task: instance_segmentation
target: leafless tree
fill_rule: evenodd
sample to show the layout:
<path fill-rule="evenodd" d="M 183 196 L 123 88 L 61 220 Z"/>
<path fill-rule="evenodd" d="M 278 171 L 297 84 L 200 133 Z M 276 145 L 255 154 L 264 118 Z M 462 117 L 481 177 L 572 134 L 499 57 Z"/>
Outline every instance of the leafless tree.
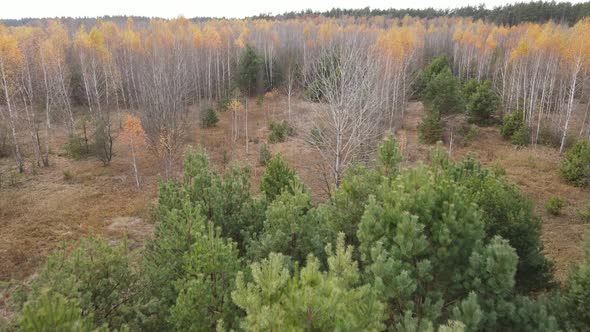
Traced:
<path fill-rule="evenodd" d="M 371 55 L 369 41 L 358 36 L 349 34 L 340 36 L 338 41 L 323 49 L 315 63 L 311 64 L 310 69 L 306 74 L 306 80 L 309 87 L 313 89 L 311 94 L 313 99 L 318 102 L 312 115 L 315 126 L 312 130 L 308 140 L 320 153 L 328 171 L 329 184 L 339 185 L 345 169 L 352 161 L 367 160 L 370 149 L 381 134 L 382 124 L 383 102 L 379 94 L 377 75 L 379 68 Z"/>

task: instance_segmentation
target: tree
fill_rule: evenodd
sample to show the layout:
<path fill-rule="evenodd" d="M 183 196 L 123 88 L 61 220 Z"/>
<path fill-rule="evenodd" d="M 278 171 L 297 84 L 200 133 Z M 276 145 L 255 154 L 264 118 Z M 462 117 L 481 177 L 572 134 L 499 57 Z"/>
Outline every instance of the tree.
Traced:
<path fill-rule="evenodd" d="M 444 131 L 444 124 L 441 118 L 441 113 L 429 111 L 418 126 L 418 133 L 419 139 L 422 143 L 429 144 L 434 144 L 442 139 L 442 135 Z"/>
<path fill-rule="evenodd" d="M 508 241 L 515 250 L 519 258 L 515 279 L 516 283 L 516 290 L 524 294 L 545 289 L 551 289 L 554 285 L 552 273 L 554 268 L 551 263 L 543 254 L 543 243 L 541 239 L 542 229 L 542 220 L 535 215 L 532 202 L 523 195 L 513 184 L 509 183 L 505 177 L 496 174 L 484 168 L 471 158 L 466 158 L 459 163 L 445 163 L 446 170 L 453 180 L 464 186 L 475 203 L 482 209 L 487 239 L 491 239 L 496 236 L 500 236 Z"/>
<path fill-rule="evenodd" d="M 260 185 L 260 191 L 264 193 L 267 201 L 271 202 L 284 191 L 288 191 L 293 194 L 293 186 L 299 181 L 295 172 L 286 163 L 283 159 L 280 154 L 277 154 L 268 161 L 266 167 L 265 172 L 263 173 Z"/>
<path fill-rule="evenodd" d="M 129 114 L 126 118 L 123 124 L 123 128 L 122 139 L 129 147 L 131 151 L 132 159 L 132 163 L 136 185 L 139 189 L 140 185 L 139 174 L 137 164 L 136 155 L 138 151 L 145 143 L 145 133 L 141 125 L 141 122 L 139 118 Z"/>
<path fill-rule="evenodd" d="M 463 102 L 460 90 L 456 79 L 448 68 L 443 70 L 435 76 L 427 83 L 423 97 L 427 109 L 431 112 L 437 112 L 440 114 L 448 114 L 459 113 L 463 111 Z"/>
<path fill-rule="evenodd" d="M 285 262 L 285 257 L 280 254 L 271 253 L 268 258 L 251 265 L 252 281 L 246 283 L 244 274 L 239 272 L 236 282 L 236 289 L 232 294 L 233 301 L 247 313 L 240 326 L 247 331 L 313 330 L 366 331 L 378 331 L 383 329 L 383 306 L 375 297 L 369 285 L 360 286 L 360 276 L 357 265 L 352 259 L 352 247 L 345 248 L 343 234 L 338 240 L 335 250 L 330 246 L 326 247 L 329 269 L 325 272 L 320 271 L 320 262 L 310 254 L 306 266 L 291 276 Z"/>
<path fill-rule="evenodd" d="M 467 101 L 466 105 L 469 121 L 481 125 L 487 125 L 498 108 L 500 102 L 498 97 L 492 89 L 489 81 L 485 81 L 478 86 L 473 93 L 466 97 Z"/>
<path fill-rule="evenodd" d="M 66 248 L 62 248 L 51 255 L 31 285 L 32 291 L 28 296 L 31 302 L 39 301 L 43 307 L 37 310 L 48 310 L 46 301 L 56 301 L 57 309 L 61 306 L 59 298 L 64 298 L 77 304 L 81 310 L 78 315 L 82 314 L 81 323 L 90 318 L 98 326 L 105 324 L 114 329 L 120 328 L 132 321 L 136 297 L 139 292 L 139 283 L 138 276 L 133 269 L 131 259 L 127 254 L 128 249 L 125 243 L 112 248 L 104 239 L 89 238 L 82 241 L 72 252 L 68 252 Z M 64 310 L 71 315 L 73 309 L 67 303 Z M 43 315 L 43 311 L 38 311 L 36 315 Z M 56 313 L 55 319 L 59 318 Z"/>
<path fill-rule="evenodd" d="M 46 331 L 54 331 L 105 332 L 109 330 L 106 325 L 96 329 L 91 317 L 85 317 L 81 315 L 81 310 L 74 302 L 70 301 L 59 295 L 48 293 L 50 294 L 44 294 L 34 302 L 27 303 L 18 319 L 19 327 L 19 331 L 27 332 Z"/>
<path fill-rule="evenodd" d="M 17 69 L 22 61 L 22 55 L 18 46 L 17 39 L 7 31 L 6 27 L 0 26 L 0 79 L 1 87 L 3 91 L 10 125 L 14 148 L 14 157 L 16 162 L 16 166 L 19 172 L 24 172 L 24 164 L 17 136 L 17 115 L 13 100 L 14 94 L 16 93 L 17 79 Z"/>
<path fill-rule="evenodd" d="M 369 146 L 376 142 L 382 132 L 381 122 L 383 118 L 383 109 L 384 101 L 381 97 L 378 85 L 378 74 L 379 68 L 376 61 L 371 58 L 371 52 L 366 52 L 367 47 L 362 40 L 353 38 L 343 38 L 341 42 L 332 44 L 322 49 L 319 57 L 305 75 L 305 79 L 310 90 L 308 94 L 312 101 L 322 102 L 313 113 L 313 123 L 317 124 L 308 141 L 318 151 L 327 170 L 324 175 L 328 186 L 339 186 L 346 167 L 352 162 L 367 160 L 369 156 Z"/>
<path fill-rule="evenodd" d="M 250 96 L 258 92 L 261 92 L 264 87 L 262 65 L 262 60 L 251 45 L 246 45 L 246 47 L 243 51 L 239 61 L 238 75 L 237 80 L 238 87 L 245 92 L 246 96 Z"/>
<path fill-rule="evenodd" d="M 333 235 L 320 210 L 316 210 L 312 208 L 310 195 L 305 189 L 302 183 L 296 182 L 290 184 L 290 189 L 282 191 L 268 206 L 262 229 L 259 234 L 249 246 L 250 257 L 260 258 L 265 257 L 271 252 L 280 253 L 290 257 L 295 262 L 303 263 L 308 254 L 312 253 L 317 257 L 322 257 L 324 244 L 330 241 Z"/>
<path fill-rule="evenodd" d="M 236 244 L 231 240 L 226 240 L 220 237 L 221 229 L 216 229 L 210 222 L 204 234 L 197 234 L 189 252 L 185 253 L 184 262 L 185 275 L 179 282 L 180 292 L 172 309 L 170 319 L 177 330 L 191 331 L 214 330 L 221 320 L 225 326 L 231 327 L 238 317 L 238 310 L 233 304 L 230 296 L 235 284 L 235 277 L 240 267 L 240 261 Z"/>
<path fill-rule="evenodd" d="M 586 141 L 579 141 L 574 146 L 567 150 L 560 164 L 560 172 L 562 177 L 568 182 L 576 186 L 584 187 L 590 185 L 590 143 Z"/>
<path fill-rule="evenodd" d="M 486 241 L 486 227 L 482 212 L 473 202 L 468 191 L 464 187 L 436 170 L 421 166 L 416 169 L 403 172 L 395 178 L 381 183 L 374 196 L 369 197 L 358 231 L 361 256 L 369 274 L 382 299 L 388 303 L 388 323 L 400 328 L 410 323 L 425 326 L 442 323 L 450 318 L 461 321 L 473 329 L 495 330 L 521 323 L 513 319 L 512 302 L 521 300 L 512 297 L 518 260 L 516 252 L 507 241 L 496 236 Z M 538 325 L 555 323 L 554 318 L 547 316 Z M 532 317 L 534 310 L 521 313 L 525 317 Z M 474 316 L 473 311 L 481 311 L 481 317 Z M 435 157 L 440 163 L 445 160 Z"/>
<path fill-rule="evenodd" d="M 582 262 L 571 270 L 568 275 L 562 295 L 562 310 L 566 317 L 565 322 L 565 328 L 573 330 L 587 330 L 590 326 L 590 316 L 587 310 L 583 310 L 590 304 L 590 241 L 586 239 L 583 245 L 584 256 Z"/>

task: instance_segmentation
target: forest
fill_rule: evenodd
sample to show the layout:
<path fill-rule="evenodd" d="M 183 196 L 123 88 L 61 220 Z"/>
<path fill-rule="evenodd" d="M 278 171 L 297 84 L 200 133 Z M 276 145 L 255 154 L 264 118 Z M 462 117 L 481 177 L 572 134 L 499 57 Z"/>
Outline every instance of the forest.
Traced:
<path fill-rule="evenodd" d="M 0 331 L 590 331 L 590 114 L 590 3 L 531 2 L 494 8 L 466 7 L 454 10 L 340 10 L 263 15 L 244 19 L 171 19 L 119 17 L 6 20 L 0 28 Z"/>

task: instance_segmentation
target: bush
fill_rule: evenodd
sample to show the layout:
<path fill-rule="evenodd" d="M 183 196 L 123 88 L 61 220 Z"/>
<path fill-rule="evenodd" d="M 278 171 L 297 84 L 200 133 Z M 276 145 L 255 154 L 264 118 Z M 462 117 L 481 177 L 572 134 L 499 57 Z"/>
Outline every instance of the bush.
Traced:
<path fill-rule="evenodd" d="M 511 144 L 519 146 L 527 146 L 530 142 L 530 130 L 527 126 L 522 126 L 511 136 L 510 140 Z"/>
<path fill-rule="evenodd" d="M 502 124 L 500 130 L 501 135 L 503 138 L 508 140 L 511 139 L 514 134 L 524 126 L 524 123 L 522 111 L 515 111 L 510 114 L 503 117 Z"/>
<path fill-rule="evenodd" d="M 208 107 L 201 110 L 201 126 L 202 128 L 206 128 L 213 127 L 218 123 L 219 119 L 214 109 L 210 107 Z"/>
<path fill-rule="evenodd" d="M 581 219 L 585 222 L 590 222 L 590 205 L 589 203 L 586 207 L 581 209 L 578 213 Z"/>
<path fill-rule="evenodd" d="M 476 138 L 479 132 L 478 126 L 472 124 L 462 123 L 453 135 L 453 144 L 457 144 L 459 146 L 466 146 Z"/>
<path fill-rule="evenodd" d="M 220 99 L 217 104 L 217 110 L 220 112 L 224 112 L 228 110 L 231 102 L 231 100 L 229 97 L 225 97 L 221 99 Z"/>
<path fill-rule="evenodd" d="M 575 186 L 584 187 L 588 186 L 590 183 L 590 142 L 586 141 L 579 141 L 567 150 L 560 164 L 560 172 L 563 178 L 569 183 Z"/>
<path fill-rule="evenodd" d="M 442 134 L 444 130 L 444 126 L 439 114 L 437 113 L 429 113 L 422 121 L 418 126 L 418 133 L 420 142 L 427 144 L 434 144 L 442 139 Z"/>
<path fill-rule="evenodd" d="M 263 105 L 264 99 L 264 95 L 261 94 L 257 96 L 256 100 L 256 104 L 259 108 L 260 107 Z"/>
<path fill-rule="evenodd" d="M 552 215 L 557 216 L 561 214 L 563 208 L 565 207 L 566 201 L 560 197 L 556 196 L 554 196 L 549 199 L 545 205 L 546 211 Z"/>
<path fill-rule="evenodd" d="M 75 136 L 71 136 L 68 140 L 63 147 L 68 157 L 75 160 L 79 160 L 89 155 L 91 147 L 89 146 L 87 141 L 86 141 L 81 137 Z"/>
<path fill-rule="evenodd" d="M 94 134 L 94 145 L 96 156 L 100 161 L 102 161 L 104 166 L 108 165 L 111 161 L 113 156 L 113 138 L 110 125 L 107 121 L 99 120 L 96 122 L 96 126 Z"/>
<path fill-rule="evenodd" d="M 271 131 L 268 137 L 268 142 L 272 144 L 282 142 L 286 140 L 288 136 L 293 136 L 295 132 L 293 127 L 291 127 L 285 120 L 280 122 L 272 122 L 269 124 L 269 128 Z"/>
<path fill-rule="evenodd" d="M 267 144 L 262 144 L 259 151 L 259 161 L 260 165 L 266 166 L 268 161 L 272 158 L 272 154 Z"/>
<path fill-rule="evenodd" d="M 2 123 L 0 123 L 0 158 L 6 157 L 10 155 L 11 153 L 10 141 L 9 132 L 8 128 Z"/>
<path fill-rule="evenodd" d="M 68 170 L 64 170 L 63 173 L 63 177 L 64 181 L 69 182 L 73 180 L 73 176 L 72 172 Z"/>

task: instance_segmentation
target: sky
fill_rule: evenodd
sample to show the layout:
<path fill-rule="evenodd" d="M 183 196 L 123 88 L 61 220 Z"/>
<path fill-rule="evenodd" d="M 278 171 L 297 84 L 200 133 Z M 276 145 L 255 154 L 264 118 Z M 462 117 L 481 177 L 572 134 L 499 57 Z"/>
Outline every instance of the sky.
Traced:
<path fill-rule="evenodd" d="M 86 16 L 91 17 L 107 15 L 126 15 L 171 18 L 181 15 L 188 18 L 195 17 L 219 17 L 238 18 L 265 13 L 279 14 L 288 11 L 298 11 L 309 8 L 322 11 L 336 7 L 345 8 L 424 8 L 428 7 L 443 8 L 452 8 L 483 3 L 489 8 L 517 1 L 501 0 L 480 0 L 476 1 L 454 0 L 322 0 L 178 0 L 0 0 L 0 19 L 16 19 L 26 17 L 59 17 L 63 16 L 80 17 Z M 575 0 L 571 2 L 580 2 L 584 0 Z"/>

